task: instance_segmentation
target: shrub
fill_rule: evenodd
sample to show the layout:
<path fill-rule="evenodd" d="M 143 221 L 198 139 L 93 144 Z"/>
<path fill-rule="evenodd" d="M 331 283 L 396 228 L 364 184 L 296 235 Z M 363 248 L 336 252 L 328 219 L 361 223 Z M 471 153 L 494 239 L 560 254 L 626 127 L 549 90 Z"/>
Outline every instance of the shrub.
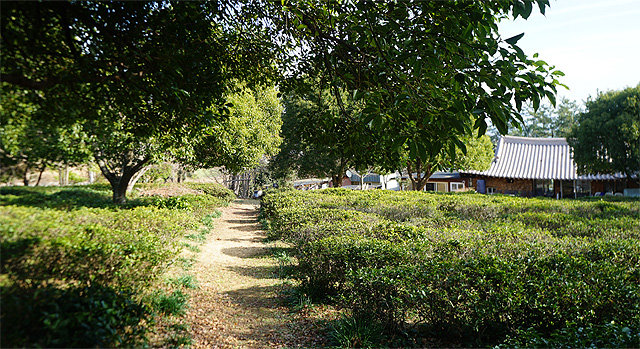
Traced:
<path fill-rule="evenodd" d="M 84 187 L 63 188 L 0 187 L 0 285 L 2 289 L 2 341 L 3 346 L 90 347 L 140 346 L 145 344 L 145 334 L 152 322 L 149 304 L 155 304 L 163 311 L 177 313 L 186 301 L 185 295 L 180 292 L 167 295 L 156 304 L 146 297 L 155 281 L 175 259 L 183 246 L 180 241 L 188 231 L 197 229 L 202 225 L 211 226 L 212 210 L 224 203 L 222 198 L 210 195 L 189 195 L 164 199 L 148 197 L 135 199 L 123 206 L 113 205 L 110 201 L 110 189 L 95 185 Z M 195 282 L 187 278 L 175 280 L 185 287 L 194 286 Z M 193 262 L 183 260 L 182 265 L 187 266 Z M 192 238 L 202 239 L 201 233 Z"/>
<path fill-rule="evenodd" d="M 132 294 L 119 292 L 113 289 L 99 286 L 62 288 L 48 286 L 40 288 L 2 287 L 2 305 L 1 309 L 3 346 L 22 347 L 127 347 L 139 346 L 144 343 L 144 336 L 146 329 L 144 321 L 150 314 L 149 308 L 142 303 L 132 299 Z"/>
<path fill-rule="evenodd" d="M 177 238 L 183 234 L 185 227 L 180 220 L 180 216 L 169 211 L 143 207 L 128 211 L 101 211 L 94 209 L 87 209 L 65 212 L 9 206 L 0 208 L 0 229 L 2 236 L 0 243 L 2 251 L 2 272 L 7 274 L 16 284 L 33 285 L 47 282 L 52 279 L 64 280 L 65 283 L 88 285 L 97 283 L 120 289 L 127 288 L 137 290 L 144 288 L 153 280 L 155 276 L 179 250 Z"/>
<path fill-rule="evenodd" d="M 640 328 L 640 207 L 637 200 L 568 200 L 532 199 L 472 194 L 434 194 L 414 192 L 360 191 L 331 189 L 305 192 L 288 190 L 270 191 L 262 199 L 261 212 L 272 237 L 281 238 L 293 244 L 297 264 L 295 276 L 301 280 L 303 291 L 317 299 L 331 299 L 357 319 L 369 319 L 391 335 L 428 333 L 427 337 L 454 338 L 457 344 L 480 346 L 498 343 L 519 333 L 531 338 L 530 342 L 519 342 L 509 339 L 506 343 L 540 344 L 539 339 L 555 345 L 582 343 L 630 343 L 635 339 L 632 328 Z M 572 336 L 578 328 L 595 330 L 597 334 Z M 628 326 L 624 328 L 601 327 L 612 322 Z M 558 340 L 563 333 L 572 338 L 565 342 Z"/>
<path fill-rule="evenodd" d="M 236 199 L 234 192 L 227 188 L 219 184 L 213 183 L 185 183 L 186 186 L 192 189 L 198 190 L 203 192 L 207 195 L 212 196 L 218 198 L 222 200 L 222 202 L 228 203 Z"/>
<path fill-rule="evenodd" d="M 504 343 L 497 347 L 502 348 L 526 348 L 535 347 L 558 348 L 603 348 L 607 347 L 616 348 L 636 348 L 640 347 L 640 331 L 638 328 L 634 329 L 618 324 L 614 321 L 603 325 L 595 324 L 590 324 L 586 326 L 580 326 L 573 324 L 567 327 L 554 331 L 550 334 L 546 335 L 540 333 L 533 329 L 519 330 L 512 336 L 508 336 Z"/>

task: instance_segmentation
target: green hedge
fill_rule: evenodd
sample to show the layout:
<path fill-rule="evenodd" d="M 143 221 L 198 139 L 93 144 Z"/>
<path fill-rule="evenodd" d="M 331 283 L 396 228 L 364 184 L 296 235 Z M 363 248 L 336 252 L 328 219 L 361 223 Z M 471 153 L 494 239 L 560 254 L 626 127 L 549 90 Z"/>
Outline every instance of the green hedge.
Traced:
<path fill-rule="evenodd" d="M 539 340 L 554 340 L 558 333 L 567 333 L 578 327 L 595 327 L 614 322 L 636 333 L 640 327 L 640 205 L 638 200 L 566 200 L 532 199 L 472 194 L 432 194 L 415 192 L 357 191 L 332 189 L 316 191 L 271 191 L 263 198 L 262 215 L 269 221 L 270 233 L 293 244 L 298 263 L 297 275 L 307 293 L 317 298 L 330 298 L 356 318 L 372 320 L 383 327 L 392 338 L 402 333 L 415 337 L 440 338 L 443 342 L 479 346 L 501 343 L 528 344 L 511 340 L 519 333 L 527 333 L 532 338 L 531 345 L 539 345 Z M 606 343 L 608 334 L 619 336 L 619 331 L 600 331 L 602 337 L 588 337 L 596 343 Z"/>
<path fill-rule="evenodd" d="M 216 197 L 222 200 L 223 202 L 228 203 L 237 198 L 233 191 L 219 184 L 213 183 L 185 183 L 184 185 L 192 189 L 199 190 L 209 196 Z"/>
<path fill-rule="evenodd" d="M 0 286 L 2 293 L 2 306 L 0 310 L 3 346 L 78 347 L 91 347 L 138 346 L 144 344 L 146 332 L 152 321 L 152 311 L 146 295 L 154 282 L 173 261 L 182 248 L 180 241 L 188 231 L 198 229 L 203 217 L 231 200 L 229 193 L 212 184 L 199 187 L 207 194 L 165 198 L 159 197 L 135 197 L 123 206 L 111 204 L 109 187 L 0 187 Z"/>

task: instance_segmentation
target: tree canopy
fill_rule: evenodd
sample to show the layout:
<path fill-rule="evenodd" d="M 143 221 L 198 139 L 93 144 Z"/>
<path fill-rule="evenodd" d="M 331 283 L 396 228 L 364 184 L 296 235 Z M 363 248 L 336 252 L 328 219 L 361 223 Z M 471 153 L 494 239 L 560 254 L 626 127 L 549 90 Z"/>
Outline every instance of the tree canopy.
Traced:
<path fill-rule="evenodd" d="M 586 111 L 578 115 L 577 124 L 571 131 L 568 141 L 573 149 L 573 154 L 579 173 L 622 173 L 630 179 L 634 176 L 640 176 L 640 85 L 618 91 L 612 91 L 601 93 L 594 99 L 587 100 Z"/>
<path fill-rule="evenodd" d="M 251 90 L 245 88 L 227 97 L 227 101 L 231 104 L 230 108 L 229 117 L 204 130 L 202 136 L 191 141 L 193 149 L 192 158 L 180 160 L 195 167 L 209 167 L 222 166 L 234 173 L 238 173 L 247 168 L 257 167 L 263 157 L 276 155 L 282 140 L 280 136 L 283 108 L 279 98 L 277 89 L 273 87 L 257 87 Z"/>
<path fill-rule="evenodd" d="M 271 162 L 270 168 L 277 177 L 285 177 L 291 172 L 300 177 L 330 177 L 334 186 L 340 186 L 344 174 L 347 169 L 359 167 L 371 162 L 371 158 L 382 155 L 382 150 L 376 148 L 375 136 L 370 131 L 365 123 L 357 117 L 360 107 L 347 93 L 340 94 L 343 109 L 341 109 L 335 96 L 327 89 L 316 85 L 284 95 L 283 102 L 285 109 L 282 128 L 283 142 L 280 151 Z"/>
<path fill-rule="evenodd" d="M 81 125 L 77 123 L 62 125 L 35 117 L 38 112 L 38 105 L 32 101 L 33 94 L 25 91 L 15 91 L 2 94 L 2 103 L 0 107 L 0 177 L 8 177 L 23 176 L 24 185 L 29 185 L 29 171 L 35 169 L 42 172 L 46 167 L 65 164 L 70 165 L 83 163 L 90 158 L 90 153 L 86 143 L 87 139 Z"/>
<path fill-rule="evenodd" d="M 369 165 L 391 170 L 408 167 L 407 159 L 413 162 L 413 172 L 428 172 L 439 166 L 444 153 L 448 159 L 455 159 L 458 150 L 466 151 L 464 141 L 474 134 L 473 129 L 478 129 L 480 135 L 485 133 L 488 119 L 503 134 L 507 133 L 509 125 L 521 123 L 520 109 L 529 101 L 536 110 L 545 97 L 555 103 L 556 87 L 561 84 L 556 78 L 564 74 L 534 55 L 531 59 L 516 44 L 523 34 L 503 39 L 498 32 L 498 22 L 510 16 L 527 18 L 536 6 L 543 14 L 550 3 L 545 0 L 526 0 L 479 2 L 458 1 L 344 2 L 325 2 L 306 0 L 267 5 L 265 17 L 271 20 L 276 31 L 273 36 L 278 42 L 287 44 L 281 58 L 287 65 L 288 82 L 294 86 L 301 80 L 313 77 L 325 82 L 345 120 L 350 119 L 342 95 L 346 92 L 361 107 L 356 115 L 359 124 L 365 126 L 386 156 L 368 158 Z"/>
<path fill-rule="evenodd" d="M 268 44 L 260 27 L 248 29 L 252 22 L 234 12 L 233 4 L 206 2 L 48 2 L 42 3 L 3 3 L 1 23 L 2 36 L 0 55 L 3 63 L 0 71 L 4 91 L 39 91 L 35 117 L 65 126 L 80 121 L 88 135 L 93 155 L 112 186 L 116 203 L 125 201 L 126 189 L 144 167 L 159 157 L 177 152 L 175 145 L 186 144 L 199 137 L 203 130 L 225 119 L 228 114 L 226 96 L 233 92 L 238 80 L 249 83 L 266 81 L 273 70 L 271 51 L 263 47 Z"/>
<path fill-rule="evenodd" d="M 321 92 L 331 94 L 330 112 L 319 113 L 316 124 L 333 145 L 328 154 L 335 161 L 340 150 L 360 168 L 377 167 L 391 171 L 407 166 L 407 159 L 430 169 L 440 165 L 443 154 L 452 162 L 459 150 L 466 153 L 465 139 L 486 130 L 488 118 L 504 134 L 510 124 L 521 122 L 519 111 L 528 100 L 536 109 L 544 97 L 554 102 L 558 76 L 563 74 L 542 60 L 528 57 L 516 44 L 523 34 L 504 39 L 498 34 L 498 22 L 510 16 L 527 18 L 536 6 L 544 14 L 549 0 L 518 0 L 485 2 L 409 0 L 398 2 L 301 0 L 289 2 L 115 2 L 3 3 L 0 60 L 3 89 L 38 91 L 39 112 L 34 117 L 68 124 L 75 120 L 83 121 L 94 156 L 114 189 L 114 201 L 124 201 L 126 188 L 146 165 L 163 155 L 189 157 L 176 147 L 200 138 L 203 131 L 221 123 L 230 114 L 227 100 L 237 86 L 265 83 L 278 71 L 283 76 L 282 91 L 292 94 L 312 78 Z M 233 166 L 235 157 L 220 157 Z M 232 133 L 221 133 L 220 137 L 234 137 Z"/>
<path fill-rule="evenodd" d="M 580 106 L 574 101 L 562 97 L 555 107 L 546 103 L 541 105 L 537 110 L 530 105 L 526 106 L 522 114 L 524 119 L 521 127 L 513 127 L 513 131 L 509 131 L 511 135 L 527 137 L 537 137 L 550 138 L 559 137 L 566 138 L 569 134 L 576 121 L 578 115 L 581 111 Z"/>
<path fill-rule="evenodd" d="M 485 135 L 480 136 L 474 135 L 474 136 L 465 138 L 464 142 L 466 149 L 465 153 L 459 150 L 450 168 L 457 170 L 472 170 L 483 171 L 489 169 L 490 165 L 494 158 L 494 150 L 493 145 L 489 136 Z"/>

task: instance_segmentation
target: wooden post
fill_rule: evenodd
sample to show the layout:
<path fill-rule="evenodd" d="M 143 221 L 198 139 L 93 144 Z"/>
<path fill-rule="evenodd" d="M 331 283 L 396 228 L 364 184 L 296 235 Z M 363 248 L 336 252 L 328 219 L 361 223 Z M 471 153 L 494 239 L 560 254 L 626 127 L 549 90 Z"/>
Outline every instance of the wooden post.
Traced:
<path fill-rule="evenodd" d="M 562 180 L 560 180 L 560 198 L 563 198 L 563 193 Z"/>

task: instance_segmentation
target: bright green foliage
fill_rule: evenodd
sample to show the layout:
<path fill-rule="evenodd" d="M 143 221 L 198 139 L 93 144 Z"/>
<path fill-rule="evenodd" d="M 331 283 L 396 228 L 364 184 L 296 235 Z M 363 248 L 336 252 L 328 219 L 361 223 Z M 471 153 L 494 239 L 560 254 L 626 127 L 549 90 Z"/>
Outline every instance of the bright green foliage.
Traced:
<path fill-rule="evenodd" d="M 547 104 L 543 104 L 536 111 L 530 106 L 526 107 L 523 113 L 525 119 L 520 128 L 516 128 L 514 131 L 510 131 L 510 134 L 515 136 L 548 138 L 561 137 L 566 138 L 577 121 L 577 117 L 580 112 L 580 109 L 576 102 L 562 98 L 555 108 Z"/>
<path fill-rule="evenodd" d="M 464 153 L 460 150 L 457 150 L 455 159 L 453 159 L 451 169 L 470 170 L 475 170 L 482 171 L 488 169 L 494 157 L 494 150 L 489 135 L 483 135 L 478 137 L 474 135 L 475 136 L 466 137 L 463 141 L 466 148 L 466 153 Z"/>
<path fill-rule="evenodd" d="M 169 283 L 174 286 L 183 287 L 189 289 L 194 289 L 198 287 L 198 283 L 192 275 L 185 274 L 175 278 L 169 280 Z"/>
<path fill-rule="evenodd" d="M 23 167 L 20 172 L 26 172 L 36 170 L 43 170 L 47 167 L 62 164 L 74 165 L 88 161 L 90 154 L 86 143 L 87 139 L 80 124 L 76 123 L 68 126 L 63 126 L 35 117 L 38 106 L 31 100 L 38 97 L 33 93 L 9 91 L 3 91 L 0 109 L 0 175 L 9 177 L 18 175 L 15 170 L 19 166 Z"/>
<path fill-rule="evenodd" d="M 436 171 L 469 170 L 485 170 L 489 168 L 494 156 L 493 145 L 489 136 L 485 135 L 478 136 L 475 130 L 471 135 L 462 137 L 462 143 L 465 149 L 456 148 L 455 152 L 453 156 L 448 152 L 444 150 L 434 156 L 429 158 L 426 162 L 419 158 L 411 158 L 411 152 L 406 149 L 402 157 L 403 161 L 406 165 L 407 173 L 410 173 L 409 179 L 411 180 L 413 190 L 422 191 L 429 177 Z"/>
<path fill-rule="evenodd" d="M 151 300 L 152 305 L 154 309 L 164 314 L 171 315 L 182 315 L 186 312 L 187 302 L 187 296 L 181 291 L 183 290 L 178 289 L 169 294 L 163 291 L 160 291 L 152 295 Z"/>
<path fill-rule="evenodd" d="M 253 90 L 245 89 L 229 96 L 227 100 L 231 105 L 228 117 L 205 130 L 204 134 L 198 139 L 193 139 L 194 166 L 205 167 L 224 166 L 233 172 L 241 172 L 245 169 L 257 167 L 260 160 L 265 156 L 275 155 L 281 142 L 279 134 L 282 123 L 281 118 L 283 108 L 278 97 L 278 90 L 273 87 L 257 87 Z M 179 151 L 184 151 L 185 146 Z"/>
<path fill-rule="evenodd" d="M 531 101 L 536 109 L 545 97 L 555 103 L 556 77 L 563 74 L 536 57 L 529 58 L 516 44 L 523 34 L 504 39 L 499 36 L 497 22 L 508 16 L 528 18 L 536 6 L 543 14 L 549 4 L 548 0 L 487 1 L 403 1 L 393 2 L 377 1 L 331 2 L 305 0 L 275 4 L 274 28 L 284 31 L 276 37 L 296 48 L 296 54 L 285 53 L 292 63 L 289 73 L 297 78 L 318 77 L 332 86 L 334 97 L 339 98 L 338 90 L 346 90 L 364 104 L 359 118 L 375 132 L 376 140 L 384 144 L 383 150 L 395 155 L 379 162 L 388 169 L 401 169 L 402 154 L 408 149 L 410 159 L 419 159 L 427 165 L 443 151 L 454 157 L 456 148 L 463 149 L 462 137 L 471 135 L 473 127 L 484 133 L 487 126 L 484 119 L 490 118 L 502 133 L 506 133 L 509 125 L 521 121 L 518 112 L 526 101 Z"/>
<path fill-rule="evenodd" d="M 150 166 L 140 179 L 140 182 L 154 183 L 160 180 L 167 182 L 170 178 L 174 177 L 174 168 L 171 163 L 166 162 L 163 162 Z"/>
<path fill-rule="evenodd" d="M 145 296 L 149 287 L 179 253 L 181 249 L 180 241 L 188 230 L 196 230 L 201 224 L 200 219 L 214 208 L 229 202 L 229 191 L 216 185 L 199 184 L 203 190 L 223 194 L 222 198 L 204 194 L 170 198 L 144 197 L 133 199 L 125 206 L 116 206 L 109 198 L 109 186 L 101 185 L 79 188 L 58 188 L 10 187 L 0 188 L 0 243 L 1 263 L 0 286 L 2 290 L 2 344 L 8 346 L 81 347 L 96 347 L 135 346 L 143 344 L 151 315 L 150 305 Z M 170 295 L 162 309 L 173 312 L 180 299 L 179 295 Z M 183 285 L 189 284 L 188 280 L 180 280 Z M 77 335 L 89 331 L 86 335 Z"/>
<path fill-rule="evenodd" d="M 628 180 L 640 174 L 640 85 L 620 91 L 612 91 L 600 94 L 595 99 L 587 101 L 586 107 L 587 111 L 578 116 L 577 125 L 570 134 L 569 143 L 573 148 L 575 162 L 580 173 L 620 173 L 626 175 Z"/>
<path fill-rule="evenodd" d="M 545 338 L 561 345 L 615 343 L 633 343 L 634 335 L 628 340 L 621 339 L 626 325 L 633 335 L 640 328 L 640 207 L 637 200 L 623 199 L 566 201 L 471 194 L 432 194 L 416 192 L 354 191 L 329 189 L 311 192 L 289 191 L 270 192 L 262 199 L 262 214 L 269 222 L 271 234 L 292 243 L 297 261 L 297 275 L 305 291 L 316 299 L 331 298 L 357 319 L 365 319 L 384 328 L 385 333 L 399 342 L 383 342 L 379 345 L 419 345 L 424 338 L 448 345 L 483 346 L 497 344 L 504 341 L 524 346 L 538 344 Z M 621 327 L 614 331 L 603 330 L 590 337 L 570 337 L 563 343 L 558 333 L 570 333 L 579 327 L 595 329 L 613 321 Z M 507 340 L 525 332 L 532 342 Z"/>
<path fill-rule="evenodd" d="M 185 183 L 185 185 L 192 189 L 199 190 L 210 196 L 222 199 L 226 204 L 227 204 L 236 198 L 235 194 L 227 188 L 221 185 L 215 184 L 193 183 Z M 217 210 L 210 214 L 216 218 L 220 217 L 221 213 Z"/>
<path fill-rule="evenodd" d="M 358 104 L 346 93 L 341 94 L 344 110 L 341 110 L 336 99 L 329 90 L 315 87 L 305 89 L 300 89 L 293 93 L 287 94 L 284 99 L 285 111 L 283 115 L 283 125 L 282 129 L 283 143 L 278 154 L 273 159 L 270 166 L 277 177 L 285 178 L 292 171 L 298 178 L 315 177 L 330 177 L 336 187 L 341 185 L 342 177 L 347 169 L 371 163 L 373 158 L 377 156 L 383 156 L 385 152 L 377 146 L 374 135 L 368 130 L 367 125 L 357 118 L 359 110 Z"/>
<path fill-rule="evenodd" d="M 144 167 L 166 156 L 181 157 L 184 146 L 200 138 L 207 128 L 223 120 L 228 111 L 226 96 L 235 90 L 237 80 L 251 82 L 264 82 L 273 70 L 270 53 L 260 27 L 234 10 L 234 4 L 207 2 L 70 2 L 31 4 L 18 2 L 3 4 L 1 23 L 2 34 L 1 49 L 3 91 L 39 91 L 36 117 L 64 127 L 79 121 L 90 138 L 88 144 L 101 170 L 112 186 L 114 202 L 123 203 L 129 186 Z"/>

